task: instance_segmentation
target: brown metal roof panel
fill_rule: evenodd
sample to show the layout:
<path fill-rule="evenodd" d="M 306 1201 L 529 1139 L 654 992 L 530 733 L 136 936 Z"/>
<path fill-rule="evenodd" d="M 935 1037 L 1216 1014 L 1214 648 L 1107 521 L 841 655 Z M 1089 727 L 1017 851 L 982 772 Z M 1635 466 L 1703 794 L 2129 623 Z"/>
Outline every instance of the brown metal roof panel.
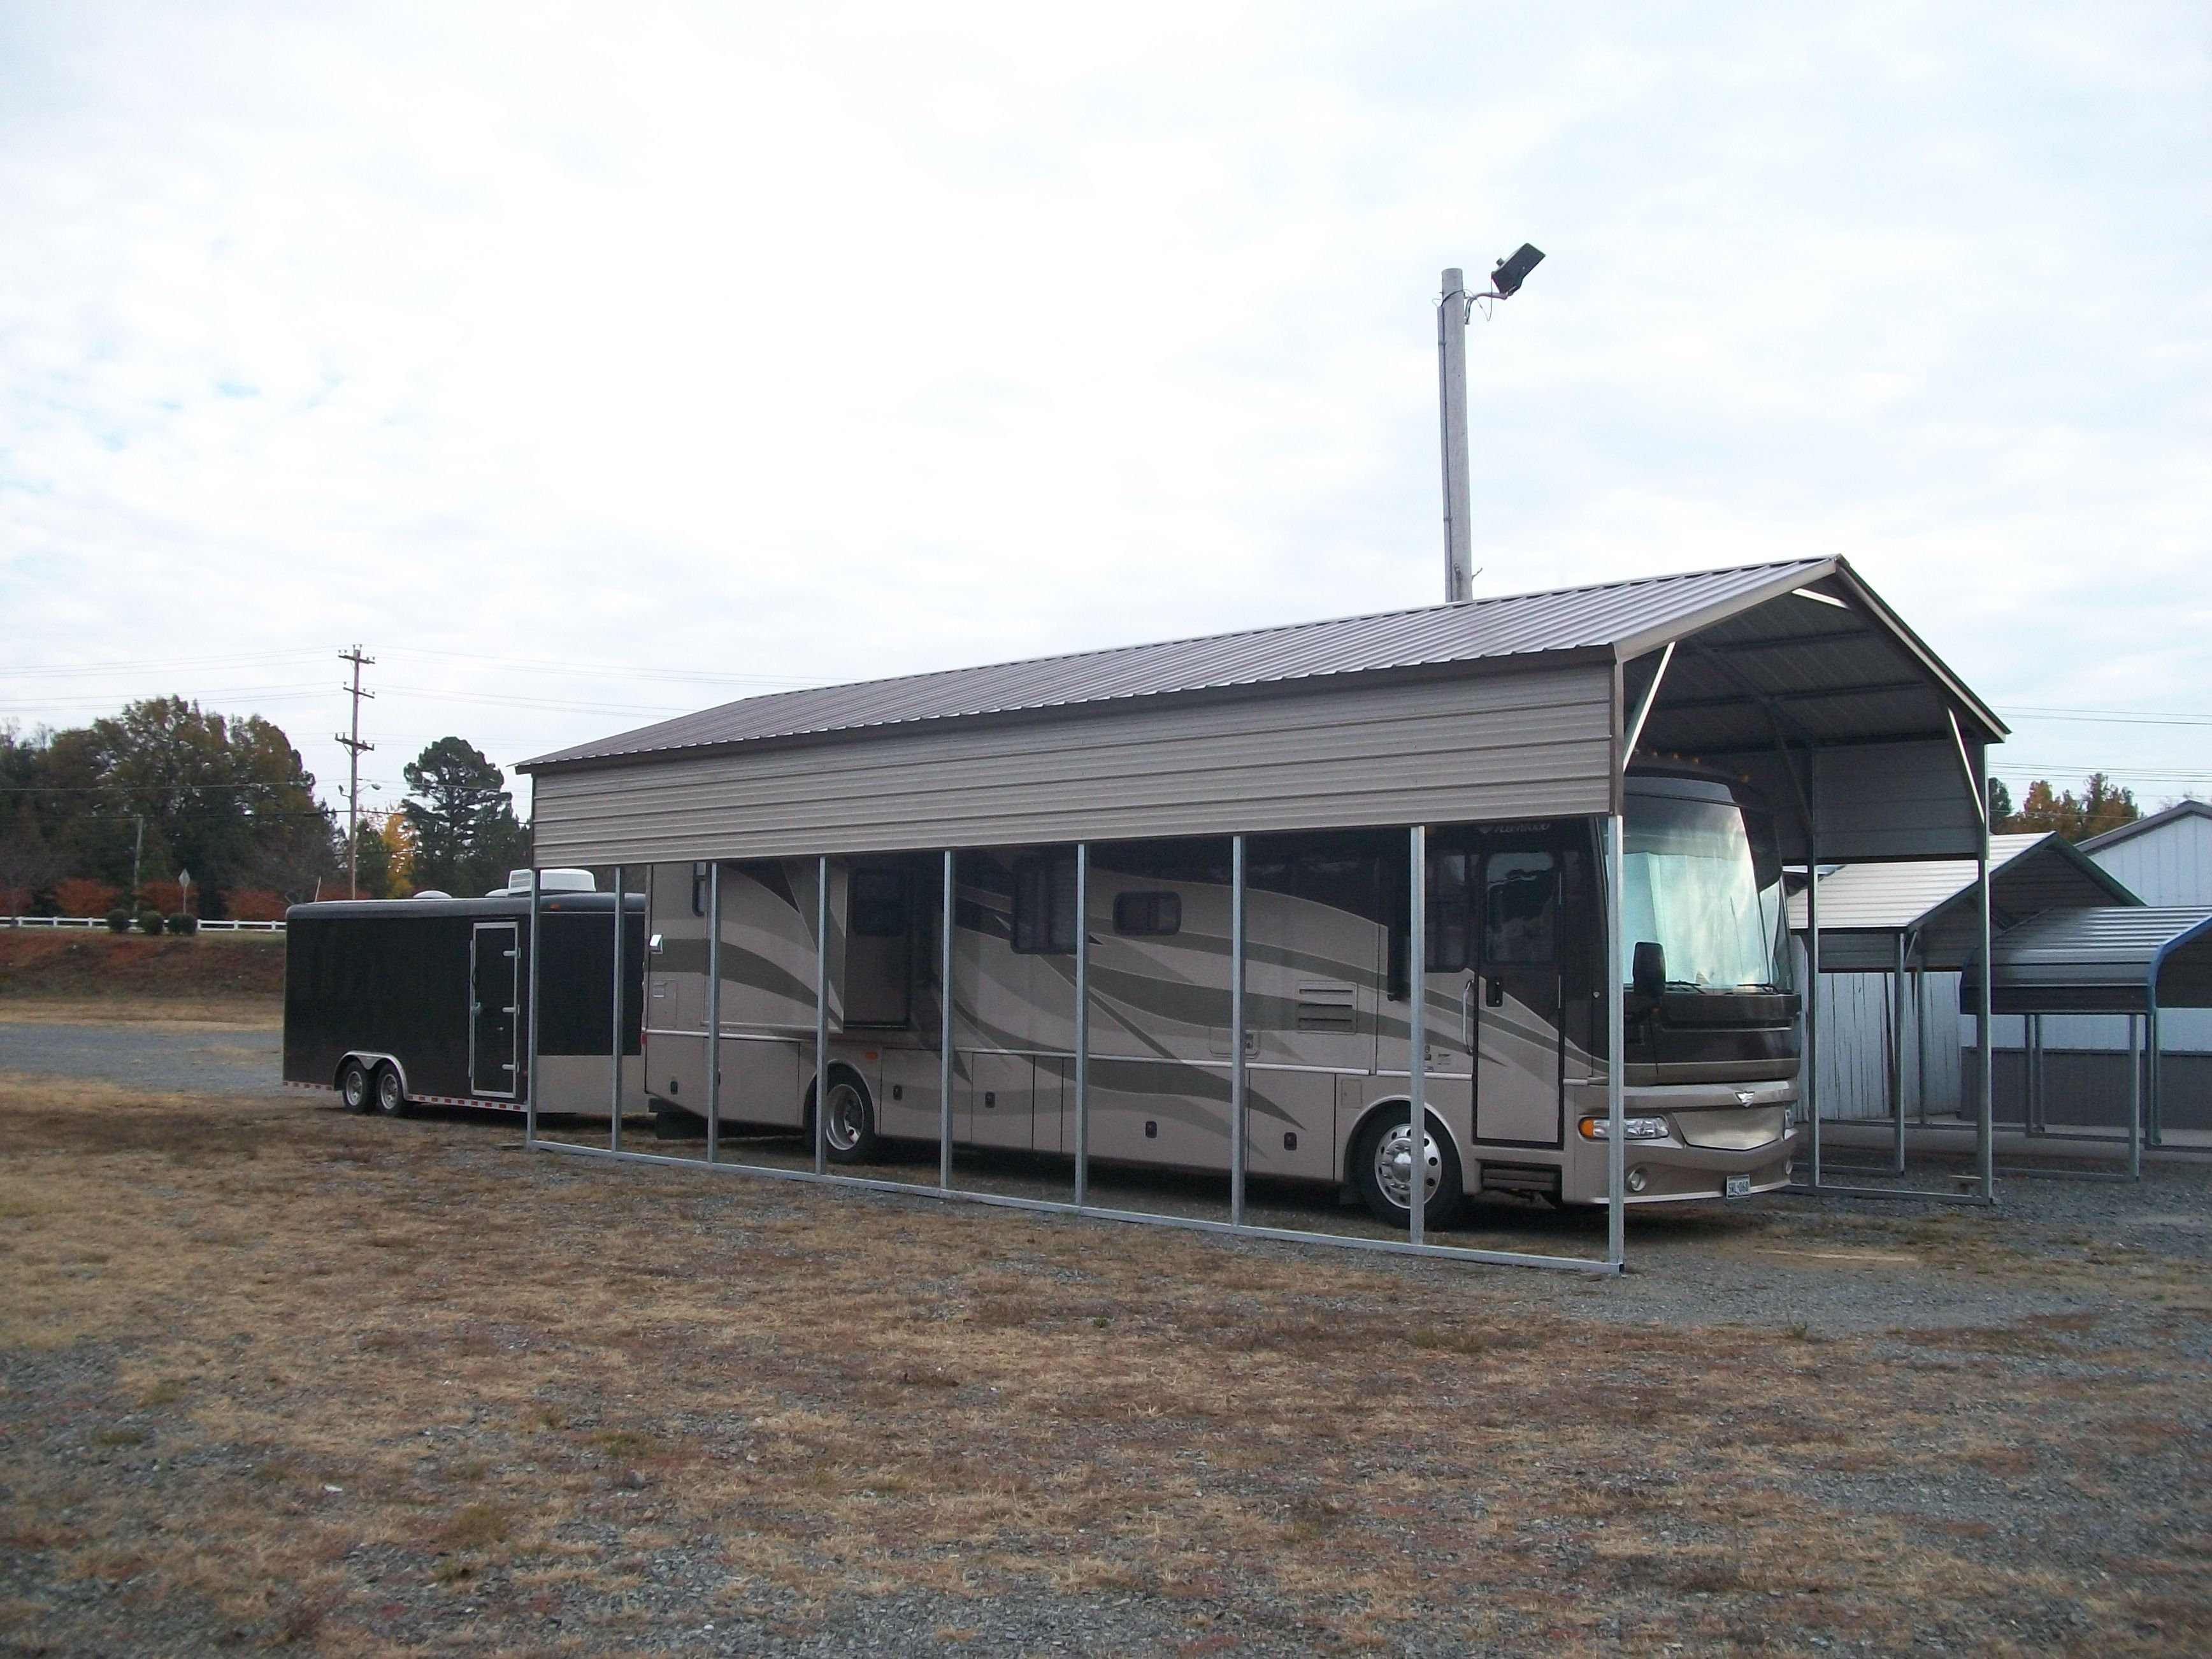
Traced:
<path fill-rule="evenodd" d="M 1671 575 L 1085 653 L 754 697 L 536 758 L 524 769 L 662 751 L 1224 688 L 1614 646 L 1623 639 L 1679 626 L 1684 619 L 1724 611 L 1752 593 L 1781 591 L 1833 568 L 1832 560 L 1800 560 L 1741 568 Z"/>

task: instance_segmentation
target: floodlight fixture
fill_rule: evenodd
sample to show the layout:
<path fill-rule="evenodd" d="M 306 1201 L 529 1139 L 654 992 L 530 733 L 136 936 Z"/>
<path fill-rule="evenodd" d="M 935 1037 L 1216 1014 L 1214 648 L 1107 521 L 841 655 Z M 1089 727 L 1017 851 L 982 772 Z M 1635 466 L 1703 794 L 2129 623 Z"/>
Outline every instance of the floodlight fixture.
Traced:
<path fill-rule="evenodd" d="M 1468 292 L 1461 268 L 1445 269 L 1437 313 L 1437 331 L 1443 483 L 1443 514 L 1446 538 L 1446 602 L 1457 604 L 1470 599 L 1473 577 L 1468 456 L 1468 446 L 1465 374 L 1465 332 L 1471 314 L 1479 305 L 1489 317 L 1489 303 L 1514 295 L 1545 255 L 1532 244 L 1523 243 L 1514 253 L 1497 262 L 1486 291 Z"/>
<path fill-rule="evenodd" d="M 1524 243 L 1509 258 L 1498 261 L 1492 277 L 1492 289 L 1498 297 L 1509 297 L 1517 292 L 1528 275 L 1545 257 L 1542 252 L 1528 243 Z"/>

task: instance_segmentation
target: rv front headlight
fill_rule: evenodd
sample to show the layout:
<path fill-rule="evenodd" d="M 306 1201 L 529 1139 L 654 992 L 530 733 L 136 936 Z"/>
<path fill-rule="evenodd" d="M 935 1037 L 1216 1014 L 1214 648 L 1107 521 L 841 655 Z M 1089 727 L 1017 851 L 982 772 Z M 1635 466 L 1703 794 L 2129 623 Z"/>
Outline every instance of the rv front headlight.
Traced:
<path fill-rule="evenodd" d="M 1663 1116 L 1631 1116 L 1625 1119 L 1625 1141 L 1665 1139 L 1669 1134 L 1668 1121 Z M 1590 1115 L 1580 1119 L 1579 1132 L 1586 1140 L 1599 1141 L 1608 1138 L 1608 1120 L 1606 1116 Z"/>

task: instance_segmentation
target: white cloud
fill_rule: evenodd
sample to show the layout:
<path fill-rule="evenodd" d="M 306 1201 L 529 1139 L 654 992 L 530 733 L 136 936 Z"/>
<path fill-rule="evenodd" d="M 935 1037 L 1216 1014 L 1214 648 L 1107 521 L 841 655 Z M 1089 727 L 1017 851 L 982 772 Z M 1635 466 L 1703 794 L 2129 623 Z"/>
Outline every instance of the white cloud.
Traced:
<path fill-rule="evenodd" d="M 1524 294 L 1472 338 L 1478 558 L 1486 591 L 1816 551 L 1845 551 L 1985 696 L 2032 707 L 2204 708 L 2205 662 L 2212 51 L 2197 9 L 1863 7 L 1780 17 L 1762 8 L 1243 8 L 1188 6 L 1061 15 L 1031 9 L 368 9 L 74 8 L 0 23 L 0 579 L 13 668 L 292 648 L 317 654 L 259 664 L 0 679 L 0 713 L 70 721 L 126 696 L 180 688 L 278 718 L 326 779 L 340 775 L 334 650 L 357 638 L 379 653 L 376 775 L 451 728 L 508 761 L 550 747 L 743 688 L 470 660 L 462 653 L 793 679 L 838 678 L 1424 601 L 1439 586 L 1431 312 L 1435 273 L 1534 240 L 1553 256 Z M 2071 770 L 2108 761 L 2154 796 L 2212 773 L 2205 729 L 2025 722 L 2011 755 Z"/>

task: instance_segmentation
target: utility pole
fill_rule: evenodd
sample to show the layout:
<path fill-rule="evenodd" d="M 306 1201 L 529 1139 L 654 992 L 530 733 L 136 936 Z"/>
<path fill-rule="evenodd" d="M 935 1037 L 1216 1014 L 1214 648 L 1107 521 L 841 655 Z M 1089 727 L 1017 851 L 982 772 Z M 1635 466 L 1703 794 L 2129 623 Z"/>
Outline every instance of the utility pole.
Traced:
<path fill-rule="evenodd" d="M 1470 598 L 1472 580 L 1468 433 L 1467 424 L 1465 340 L 1469 305 L 1461 268 L 1449 268 L 1442 272 L 1443 294 L 1437 316 L 1444 516 L 1447 547 L 1446 603 L 1460 603 Z"/>
<path fill-rule="evenodd" d="M 373 750 L 374 745 L 361 739 L 361 700 L 375 696 L 362 687 L 362 671 L 365 665 L 372 665 L 376 659 L 365 657 L 358 642 L 348 652 L 338 653 L 340 659 L 352 664 L 351 684 L 347 689 L 352 699 L 351 735 L 336 734 L 335 740 L 349 751 L 347 860 L 349 898 L 357 898 L 357 845 L 359 762 L 361 754 Z"/>
<path fill-rule="evenodd" d="M 1443 292 L 1438 308 L 1437 343 L 1440 385 L 1440 420 L 1447 561 L 1446 603 L 1459 603 L 1472 598 L 1471 516 L 1468 466 L 1469 447 L 1466 390 L 1465 337 L 1468 318 L 1477 301 L 1504 300 L 1516 293 L 1528 273 L 1546 256 L 1531 245 L 1523 244 L 1511 257 L 1498 261 L 1486 292 L 1468 294 L 1461 268 L 1449 268 L 1442 272 Z"/>

